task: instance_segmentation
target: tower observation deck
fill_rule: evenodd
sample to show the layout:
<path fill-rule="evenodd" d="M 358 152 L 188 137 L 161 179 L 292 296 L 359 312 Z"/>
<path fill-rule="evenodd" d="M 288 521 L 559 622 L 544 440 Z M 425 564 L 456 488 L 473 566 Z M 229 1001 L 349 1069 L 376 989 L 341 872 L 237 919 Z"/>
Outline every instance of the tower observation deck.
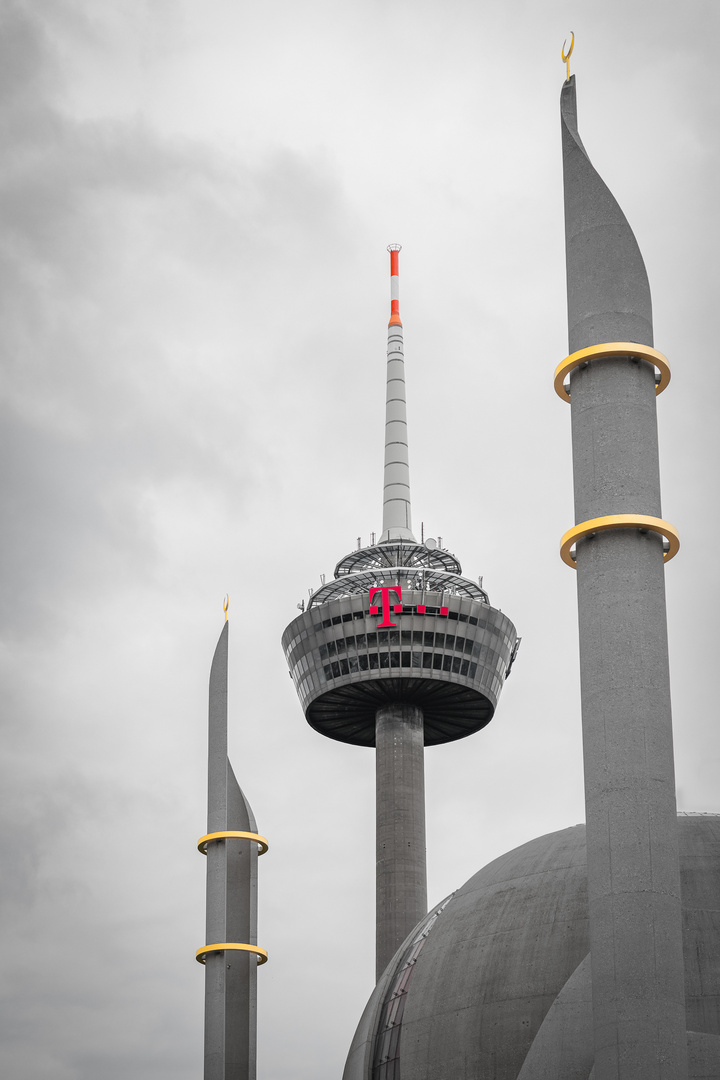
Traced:
<path fill-rule="evenodd" d="M 338 561 L 333 578 L 312 594 L 307 609 L 285 629 L 281 643 L 308 723 L 320 734 L 355 745 L 377 747 L 377 976 L 427 909 L 425 859 L 423 747 L 457 740 L 482 729 L 491 720 L 520 643 L 513 623 L 491 604 L 482 585 L 463 576 L 459 560 L 432 540 L 419 544 L 412 531 L 411 520 L 402 323 L 399 316 L 398 271 L 399 245 L 391 245 L 391 315 L 388 334 L 383 526 L 380 541 L 354 551 Z"/>

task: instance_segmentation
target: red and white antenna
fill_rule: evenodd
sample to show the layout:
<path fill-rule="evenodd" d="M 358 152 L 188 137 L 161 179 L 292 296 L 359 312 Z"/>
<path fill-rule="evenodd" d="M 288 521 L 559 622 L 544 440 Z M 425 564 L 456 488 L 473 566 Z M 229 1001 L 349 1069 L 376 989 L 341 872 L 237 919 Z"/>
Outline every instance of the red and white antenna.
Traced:
<path fill-rule="evenodd" d="M 399 314 L 399 253 L 401 249 L 401 245 L 397 244 L 390 244 L 387 249 L 390 253 L 391 261 L 391 317 L 389 322 L 389 326 L 403 326 Z"/>
<path fill-rule="evenodd" d="M 392 244 L 387 246 L 391 259 L 391 314 L 388 326 L 386 415 L 383 508 L 383 526 L 380 543 L 401 540 L 416 542 L 411 526 L 411 516 L 405 382 L 404 370 L 403 329 L 399 311 L 399 253 L 402 245 Z"/>

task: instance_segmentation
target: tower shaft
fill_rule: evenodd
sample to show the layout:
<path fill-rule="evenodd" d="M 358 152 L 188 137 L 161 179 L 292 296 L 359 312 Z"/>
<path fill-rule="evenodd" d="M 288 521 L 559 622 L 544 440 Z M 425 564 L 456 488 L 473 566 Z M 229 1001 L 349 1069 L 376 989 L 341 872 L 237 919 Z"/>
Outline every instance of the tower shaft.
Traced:
<path fill-rule="evenodd" d="M 576 554 L 578 598 L 594 1043 L 594 1080 L 688 1080 L 681 911 L 662 539 L 656 532 L 627 527 L 593 533 L 578 540 Z M 654 367 L 632 356 L 632 342 L 653 346 L 650 296 L 642 257 L 622 211 L 590 163 L 577 133 L 574 76 L 563 88 L 562 106 L 570 352 L 610 342 L 628 342 L 628 356 L 597 357 L 570 372 L 576 526 L 613 515 L 661 517 Z"/>
<path fill-rule="evenodd" d="M 422 709 L 411 705 L 391 704 L 378 709 L 376 719 L 376 980 L 380 977 L 391 958 L 407 936 L 427 912 L 427 895 L 424 772 L 424 727 Z"/>

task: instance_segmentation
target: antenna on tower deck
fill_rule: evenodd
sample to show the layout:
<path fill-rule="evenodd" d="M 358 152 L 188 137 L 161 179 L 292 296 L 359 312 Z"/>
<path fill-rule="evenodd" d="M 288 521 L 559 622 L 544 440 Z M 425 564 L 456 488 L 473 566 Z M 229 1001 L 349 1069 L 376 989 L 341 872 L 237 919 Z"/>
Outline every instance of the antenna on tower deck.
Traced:
<path fill-rule="evenodd" d="M 388 247 L 391 261 L 391 312 L 388 328 L 386 414 L 383 504 L 383 525 L 380 543 L 405 540 L 415 543 L 411 522 L 408 451 L 403 342 L 403 328 L 399 310 L 399 253 L 402 245 L 391 243 Z"/>

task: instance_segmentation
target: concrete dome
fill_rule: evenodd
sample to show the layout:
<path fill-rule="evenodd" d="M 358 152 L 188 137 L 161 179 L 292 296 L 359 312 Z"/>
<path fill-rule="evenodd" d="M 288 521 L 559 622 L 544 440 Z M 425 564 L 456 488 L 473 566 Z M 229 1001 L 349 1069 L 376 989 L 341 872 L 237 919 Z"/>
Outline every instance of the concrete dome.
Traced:
<path fill-rule="evenodd" d="M 425 918 L 397 951 L 368 1002 L 351 1047 L 342 1080 L 589 1080 L 593 1063 L 584 824 L 533 840 L 490 863 Z M 720 815 L 679 815 L 686 988 L 686 1006 L 691 1078 L 720 1078 Z"/>

